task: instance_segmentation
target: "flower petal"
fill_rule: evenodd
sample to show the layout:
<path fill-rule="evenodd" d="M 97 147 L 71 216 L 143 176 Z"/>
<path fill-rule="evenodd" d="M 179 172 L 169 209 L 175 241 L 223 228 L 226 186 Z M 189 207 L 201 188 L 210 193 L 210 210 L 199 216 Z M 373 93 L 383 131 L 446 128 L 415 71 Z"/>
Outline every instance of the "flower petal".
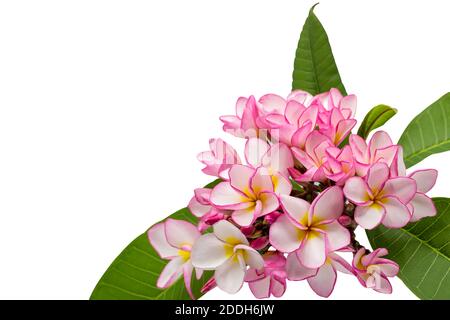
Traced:
<path fill-rule="evenodd" d="M 260 212 L 261 210 L 261 203 L 258 201 L 255 206 L 244 209 L 237 210 L 233 211 L 233 212 L 231 216 L 234 222 L 243 227 L 246 227 L 251 225 L 255 220 L 257 216 L 256 211 Z"/>
<path fill-rule="evenodd" d="M 370 195 L 369 195 L 367 183 L 360 177 L 352 177 L 347 180 L 343 189 L 346 198 L 347 198 L 352 202 L 358 205 L 363 205 L 367 204 L 370 200 Z"/>
<path fill-rule="evenodd" d="M 245 266 L 240 260 L 239 256 L 235 254 L 229 259 L 224 263 L 217 268 L 214 275 L 217 285 L 220 289 L 228 293 L 233 294 L 239 291 L 242 286 L 244 281 L 245 271 Z"/>
<path fill-rule="evenodd" d="M 412 173 L 409 177 L 415 180 L 417 184 L 417 191 L 423 193 L 430 191 L 435 184 L 436 182 L 438 173 L 437 170 L 431 169 L 428 169 L 424 170 L 419 170 Z"/>
<path fill-rule="evenodd" d="M 270 290 L 273 295 L 273 296 L 278 298 L 282 296 L 284 293 L 286 289 L 286 282 L 285 278 L 281 279 L 275 276 L 272 276 L 270 286 Z"/>
<path fill-rule="evenodd" d="M 390 137 L 386 132 L 382 131 L 378 131 L 373 134 L 373 135 L 369 142 L 369 147 L 371 156 L 374 156 L 377 149 L 382 149 L 390 146 L 393 145 L 392 141 Z"/>
<path fill-rule="evenodd" d="M 269 298 L 270 296 L 270 286 L 271 280 L 270 276 L 267 276 L 263 278 L 249 283 L 249 287 L 254 296 L 259 299 Z"/>
<path fill-rule="evenodd" d="M 269 148 L 269 144 L 265 141 L 261 139 L 257 138 L 252 138 L 248 139 L 245 145 L 245 158 L 248 164 L 254 167 L 257 167 L 261 165 L 261 162 L 264 155 L 268 152 Z"/>
<path fill-rule="evenodd" d="M 195 297 L 192 292 L 191 285 L 191 281 L 193 269 L 191 262 L 186 262 L 183 266 L 182 270 L 183 270 L 184 283 L 185 283 L 186 290 L 193 301 L 194 299 L 195 301 Z"/>
<path fill-rule="evenodd" d="M 265 112 L 270 113 L 274 112 L 282 114 L 284 114 L 284 113 L 286 106 L 286 100 L 280 96 L 275 94 L 266 94 L 259 99 L 259 102 L 262 106 Z"/>
<path fill-rule="evenodd" d="M 157 252 L 161 258 L 165 259 L 169 259 L 174 257 L 178 257 L 178 250 L 180 249 L 174 247 L 170 245 L 167 241 L 165 230 L 164 223 L 158 223 L 153 226 L 148 230 L 147 234 L 149 241 L 153 247 Z"/>
<path fill-rule="evenodd" d="M 333 291 L 337 277 L 336 271 L 330 263 L 326 263 L 321 267 L 320 267 L 317 273 L 314 277 L 308 278 L 307 280 L 310 286 L 315 293 L 322 297 L 329 297 Z"/>
<path fill-rule="evenodd" d="M 322 222 L 336 219 L 342 214 L 344 207 L 344 202 L 343 193 L 341 188 L 337 186 L 333 186 L 328 188 L 318 195 L 311 204 L 309 221 L 310 225 L 313 225 Z"/>
<path fill-rule="evenodd" d="M 248 241 L 242 232 L 235 226 L 231 223 L 225 220 L 221 220 L 213 225 L 213 232 L 216 237 L 224 242 L 234 245 L 239 244 L 243 244 L 248 245 Z"/>
<path fill-rule="evenodd" d="M 327 240 L 327 246 L 329 251 L 335 251 L 343 248 L 350 244 L 350 234 L 347 228 L 343 227 L 339 222 L 333 221 L 332 223 L 320 225 L 319 228 L 326 234 Z"/>
<path fill-rule="evenodd" d="M 205 234 L 200 237 L 196 242 L 192 248 L 191 255 L 191 261 L 194 267 L 202 269 L 211 270 L 215 269 L 226 261 L 232 255 L 233 251 L 233 247 L 228 244 L 223 242 L 216 238 L 215 234 Z"/>
<path fill-rule="evenodd" d="M 383 187 L 386 181 L 389 177 L 389 170 L 388 166 L 384 163 L 375 163 L 369 168 L 366 179 L 368 185 L 370 189 L 374 195 L 378 193 Z"/>
<path fill-rule="evenodd" d="M 219 207 L 227 208 L 240 209 L 248 208 L 249 206 L 253 205 L 247 197 L 242 193 L 232 187 L 229 182 L 221 182 L 212 190 L 210 199 L 213 204 Z"/>
<path fill-rule="evenodd" d="M 385 211 L 384 207 L 376 203 L 374 203 L 368 206 L 358 206 L 355 211 L 355 220 L 362 228 L 367 229 L 372 229 L 379 225 L 383 219 L 385 215 Z"/>
<path fill-rule="evenodd" d="M 430 198 L 424 194 L 418 192 L 409 204 L 412 205 L 413 209 L 413 214 L 410 222 L 414 222 L 419 220 L 425 217 L 434 216 L 435 216 L 437 212 L 434 204 L 431 198 Z"/>
<path fill-rule="evenodd" d="M 392 195 L 398 198 L 402 203 L 407 204 L 413 198 L 416 193 L 417 188 L 415 180 L 410 178 L 404 177 L 395 177 L 397 178 L 388 179 L 385 184 L 383 188 L 383 194 L 388 195 Z"/>
<path fill-rule="evenodd" d="M 392 196 L 382 198 L 382 202 L 381 204 L 384 208 L 386 213 L 382 221 L 383 225 L 389 228 L 399 228 L 405 226 L 409 222 L 411 218 L 411 214 L 407 207 L 397 198 Z"/>
<path fill-rule="evenodd" d="M 235 247 L 235 251 L 238 250 L 243 250 L 243 257 L 246 265 L 250 266 L 251 268 L 258 269 L 262 269 L 264 266 L 264 260 L 260 253 L 254 249 L 249 246 L 243 245 L 238 245 L 236 246 Z"/>
<path fill-rule="evenodd" d="M 273 247 L 282 252 L 291 252 L 299 248 L 301 244 L 302 240 L 305 236 L 305 232 L 297 228 L 290 220 L 286 215 L 281 215 L 271 226 L 269 232 L 269 240 Z"/>
<path fill-rule="evenodd" d="M 250 182 L 251 189 L 254 194 L 257 195 L 262 192 L 273 192 L 273 185 L 272 178 L 267 169 L 263 167 L 259 167 L 256 171 Z"/>
<path fill-rule="evenodd" d="M 165 227 L 166 237 L 169 244 L 177 248 L 181 248 L 185 245 L 192 246 L 195 242 L 200 236 L 200 232 L 198 231 L 197 227 L 187 221 L 171 219 L 170 218 L 165 221 Z"/>
<path fill-rule="evenodd" d="M 290 194 L 292 190 L 292 185 L 290 181 L 284 176 L 280 174 L 275 174 L 271 176 L 271 177 L 274 189 L 274 191 L 277 195 L 286 194 Z M 289 174 L 285 175 L 288 176 Z"/>
<path fill-rule="evenodd" d="M 322 266 L 325 262 L 326 258 L 326 250 L 327 252 L 326 244 L 325 235 L 319 232 L 314 231 L 307 232 L 307 238 L 303 242 L 301 248 L 297 252 L 297 256 L 302 264 L 306 267 L 311 268 L 318 268 Z"/>
<path fill-rule="evenodd" d="M 160 288 L 167 288 L 180 278 L 183 273 L 183 267 L 185 260 L 181 257 L 177 257 L 169 262 L 164 268 L 161 273 L 157 281 L 157 287 Z"/>
<path fill-rule="evenodd" d="M 255 173 L 254 169 L 250 167 L 242 165 L 233 165 L 229 171 L 230 183 L 232 187 L 240 191 L 244 194 L 248 196 L 251 194 L 250 189 L 250 182 L 252 178 Z"/>
<path fill-rule="evenodd" d="M 299 198 L 286 195 L 280 195 L 280 202 L 283 210 L 297 227 L 301 228 L 306 229 L 308 225 L 308 213 L 310 208 L 310 204 L 304 200 Z"/>
<path fill-rule="evenodd" d="M 271 213 L 276 210 L 279 206 L 279 202 L 278 198 L 274 193 L 270 192 L 263 192 L 259 194 L 259 199 L 262 206 L 260 214 L 259 213 L 260 216 L 265 215 Z"/>
<path fill-rule="evenodd" d="M 294 252 L 295 253 L 290 253 L 287 258 L 286 267 L 287 276 L 289 280 L 296 281 L 300 281 L 316 275 L 318 270 L 317 268 L 308 268 L 302 265 L 299 260 L 296 253 Z"/>

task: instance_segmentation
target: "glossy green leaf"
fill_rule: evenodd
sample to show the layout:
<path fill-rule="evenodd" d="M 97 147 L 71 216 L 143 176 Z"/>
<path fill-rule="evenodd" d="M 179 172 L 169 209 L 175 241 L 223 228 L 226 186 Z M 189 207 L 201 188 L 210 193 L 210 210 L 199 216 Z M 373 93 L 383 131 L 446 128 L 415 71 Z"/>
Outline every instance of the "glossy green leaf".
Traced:
<path fill-rule="evenodd" d="M 147 237 L 147 233 L 145 232 L 128 245 L 113 262 L 99 281 L 91 295 L 90 299 L 95 300 L 167 300 L 171 299 L 176 300 L 186 300 L 190 298 L 185 288 L 182 277 L 170 287 L 162 290 L 156 287 L 156 283 L 160 273 L 169 260 L 162 260 L 150 244 Z M 200 280 L 196 280 L 195 276 L 192 277 L 191 285 L 194 296 L 198 298 L 202 295 L 200 290 L 206 282 L 212 277 L 212 272 L 205 272 Z M 167 217 L 169 218 L 183 220 L 196 224 L 198 220 L 186 207 Z M 205 187 L 213 188 L 221 180 L 216 180 Z"/>
<path fill-rule="evenodd" d="M 371 231 L 367 232 L 369 240 L 373 248 L 386 247 L 389 251 L 389 258 L 397 262 L 400 266 L 400 271 L 399 276 L 412 292 L 422 299 L 450 299 L 450 199 L 446 198 L 433 198 L 438 212 L 437 216 L 423 219 L 420 221 L 399 229 L 389 229 L 381 226 Z"/>
<path fill-rule="evenodd" d="M 381 104 L 374 107 L 368 112 L 360 126 L 357 134 L 363 138 L 366 139 L 371 131 L 382 126 L 397 113 L 397 110 L 386 105 Z"/>
<path fill-rule="evenodd" d="M 303 27 L 298 44 L 295 57 L 293 75 L 292 90 L 299 89 L 309 92 L 314 95 L 328 91 L 332 88 L 336 88 L 340 90 L 342 94 L 346 95 L 346 91 L 339 74 L 325 30 L 313 11 L 315 6 L 310 9 L 309 15 Z"/>
<path fill-rule="evenodd" d="M 410 167 L 427 157 L 433 154 L 450 150 L 450 92 L 442 97 L 427 108 L 412 120 L 403 133 L 398 143 L 403 146 L 405 165 Z"/>

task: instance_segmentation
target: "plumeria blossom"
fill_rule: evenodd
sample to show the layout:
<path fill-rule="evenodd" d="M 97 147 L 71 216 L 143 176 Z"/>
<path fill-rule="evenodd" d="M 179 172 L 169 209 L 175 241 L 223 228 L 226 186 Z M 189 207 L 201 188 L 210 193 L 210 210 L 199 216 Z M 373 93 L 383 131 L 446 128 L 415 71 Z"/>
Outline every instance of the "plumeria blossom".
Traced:
<path fill-rule="evenodd" d="M 377 249 L 371 253 L 367 254 L 365 248 L 361 248 L 355 255 L 353 261 L 353 269 L 355 270 L 358 279 L 363 286 L 374 290 L 381 293 L 392 293 L 392 287 L 387 277 L 393 277 L 397 275 L 399 271 L 399 267 L 398 264 L 388 259 L 382 257 L 388 254 L 387 249 L 381 248 Z"/>
<path fill-rule="evenodd" d="M 405 226 L 411 219 L 411 213 L 406 205 L 412 200 L 416 193 L 417 189 L 416 183 L 414 179 L 406 177 L 401 177 L 389 178 L 389 168 L 385 163 L 381 162 L 371 166 L 365 179 L 358 177 L 353 177 L 347 180 L 343 190 L 346 197 L 356 205 L 355 216 L 355 221 L 362 227 L 366 229 L 372 229 L 381 223 L 387 227 L 392 228 L 399 228 Z"/>
<path fill-rule="evenodd" d="M 205 166 L 205 168 L 201 170 L 206 174 L 223 178 L 226 178 L 228 169 L 234 164 L 240 164 L 241 162 L 239 156 L 235 150 L 227 143 L 221 139 L 210 139 L 209 143 L 210 147 L 210 151 L 201 152 L 197 157 Z"/>
<path fill-rule="evenodd" d="M 249 226 L 259 217 L 266 215 L 278 209 L 279 205 L 279 201 L 276 192 L 289 194 L 291 190 L 291 184 L 287 179 L 280 175 L 278 176 L 277 185 L 278 190 L 274 187 L 273 180 L 271 176 L 267 174 L 263 167 L 256 169 L 242 165 L 233 165 L 229 171 L 229 181 L 219 183 L 212 191 L 210 199 L 212 204 L 218 208 L 233 211 L 231 215 L 232 219 L 238 224 L 242 226 Z"/>
<path fill-rule="evenodd" d="M 170 286 L 175 282 L 183 275 L 186 288 L 192 299 L 194 299 L 191 288 L 191 280 L 193 269 L 191 261 L 191 253 L 192 247 L 201 234 L 194 225 L 188 222 L 180 220 L 168 219 L 165 222 L 159 223 L 150 228 L 147 233 L 150 242 L 161 258 L 170 260 L 161 273 L 157 281 L 158 288 L 166 288 Z M 202 269 L 196 269 L 197 280 L 202 276 Z"/>
<path fill-rule="evenodd" d="M 287 258 L 287 276 L 289 280 L 298 281 L 304 280 L 306 279 L 312 290 L 318 295 L 322 297 L 329 297 L 333 291 L 337 278 L 337 271 L 347 274 L 354 275 L 353 267 L 335 252 L 328 252 L 326 262 L 320 268 L 307 268 L 302 264 L 295 253 L 289 254 Z"/>
<path fill-rule="evenodd" d="M 437 171 L 433 169 L 421 169 L 407 174 L 402 146 L 394 144 L 385 131 L 375 132 L 368 141 L 350 132 L 355 128 L 356 95 L 343 96 L 337 88 L 314 96 L 304 91 L 294 90 L 287 97 L 269 93 L 257 99 L 253 96 L 237 99 L 235 115 L 220 117 L 225 131 L 244 139 L 245 163 L 241 162 L 238 152 L 222 139 L 210 139 L 210 150 L 199 154 L 198 159 L 204 164 L 203 173 L 220 179 L 214 187 L 196 188 L 187 208 L 197 219 L 196 225 L 183 221 L 169 219 L 152 227 L 148 232 L 149 241 L 162 258 L 169 261 L 155 284 L 160 288 L 167 288 L 183 275 L 187 292 L 194 298 L 191 288 L 192 273 L 195 269 L 197 278 L 203 275 L 203 270 L 214 270 L 214 276 L 204 280 L 202 294 L 216 287 L 229 293 L 235 293 L 246 283 L 256 298 L 282 297 L 289 281 L 307 281 L 312 290 L 321 297 L 328 297 L 333 292 L 338 272 L 351 275 L 365 287 L 384 293 L 393 291 L 388 279 L 398 274 L 399 268 L 396 263 L 385 258 L 388 249 L 375 247 L 372 253 L 357 241 L 355 230 L 359 227 L 370 230 L 381 224 L 388 228 L 399 228 L 423 218 L 436 215 L 436 209 L 432 200 L 427 194 L 437 181 Z M 344 259 L 345 255 L 353 255 L 352 262 Z"/>
<path fill-rule="evenodd" d="M 328 252 L 338 250 L 346 246 L 350 243 L 350 235 L 347 229 L 339 224 L 337 220 L 343 211 L 344 203 L 342 190 L 338 187 L 330 187 L 324 191 L 310 204 L 305 200 L 285 195 L 280 196 L 282 208 L 285 214 L 279 217 L 271 226 L 269 235 L 271 244 L 279 251 L 289 253 L 294 251 L 300 262 L 305 266 L 309 268 L 318 268 L 325 263 Z"/>
<path fill-rule="evenodd" d="M 254 249 L 250 247 L 248 241 L 242 232 L 230 222 L 223 220 L 213 225 L 213 233 L 202 235 L 194 245 L 191 252 L 192 263 L 195 267 L 204 270 L 215 270 L 214 278 L 216 283 L 219 288 L 229 293 L 235 293 L 241 288 L 244 281 L 247 265 L 260 271 L 264 266 L 264 261 L 260 254 Z"/>
<path fill-rule="evenodd" d="M 403 161 L 403 156 L 399 154 L 400 150 L 399 146 L 393 144 L 392 140 L 386 132 L 382 131 L 376 131 L 371 138 L 368 145 L 365 140 L 357 135 L 350 135 L 349 144 L 352 150 L 357 174 L 362 177 L 364 177 L 371 166 L 376 163 L 385 163 L 392 168 L 392 174 L 399 175 L 398 170 L 397 161 Z"/>
<path fill-rule="evenodd" d="M 263 255 L 264 263 L 264 268 L 260 270 L 253 268 L 248 270 L 245 277 L 245 281 L 249 283 L 250 289 L 256 298 L 262 299 L 263 298 L 268 298 L 272 295 L 275 297 L 281 297 L 284 293 L 286 289 L 286 259 L 284 255 L 277 251 L 268 251 Z"/>

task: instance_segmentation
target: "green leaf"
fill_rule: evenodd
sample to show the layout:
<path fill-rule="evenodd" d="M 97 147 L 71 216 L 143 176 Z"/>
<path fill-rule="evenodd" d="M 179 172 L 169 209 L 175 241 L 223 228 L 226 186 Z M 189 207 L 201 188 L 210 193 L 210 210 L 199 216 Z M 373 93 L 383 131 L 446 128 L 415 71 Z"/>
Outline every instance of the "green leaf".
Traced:
<path fill-rule="evenodd" d="M 409 289 L 421 299 L 450 299 L 450 199 L 446 198 L 433 198 L 438 214 L 434 217 L 425 218 L 418 222 L 410 224 L 403 228 L 397 229 L 389 229 L 382 226 L 367 232 L 369 240 L 373 248 L 386 247 L 389 251 L 389 258 L 397 262 L 400 266 L 399 276 Z"/>
<path fill-rule="evenodd" d="M 450 150 L 450 92 L 442 97 L 427 108 L 412 120 L 403 133 L 398 143 L 403 146 L 405 165 L 410 167 L 416 164 L 432 154 L 438 153 Z"/>
<path fill-rule="evenodd" d="M 382 126 L 391 118 L 397 113 L 397 110 L 386 105 L 381 104 L 374 107 L 368 112 L 360 126 L 357 134 L 363 138 L 366 139 L 371 131 Z"/>
<path fill-rule="evenodd" d="M 332 88 L 338 88 L 342 94 L 346 95 L 346 91 L 339 74 L 325 30 L 313 11 L 315 6 L 313 6 L 310 11 L 301 33 L 296 52 L 293 75 L 292 90 L 300 89 L 308 92 L 313 95 L 328 91 Z"/>
<path fill-rule="evenodd" d="M 113 262 L 104 274 L 96 286 L 90 297 L 91 300 L 166 300 L 170 299 L 179 300 L 186 300 L 190 299 L 185 287 L 183 279 L 180 279 L 170 287 L 162 290 L 156 287 L 156 283 L 160 273 L 169 260 L 162 260 L 150 244 L 147 237 L 147 233 L 145 232 L 128 245 L 122 252 Z M 198 298 L 202 295 L 200 291 L 203 286 L 212 276 L 212 272 L 205 272 L 199 281 L 193 275 L 191 285 L 194 296 Z M 188 208 L 184 208 L 167 217 L 170 218 L 188 221 L 194 224 L 198 222 L 197 218 L 191 214 Z M 221 180 L 217 180 L 205 186 L 211 188 L 218 184 Z"/>

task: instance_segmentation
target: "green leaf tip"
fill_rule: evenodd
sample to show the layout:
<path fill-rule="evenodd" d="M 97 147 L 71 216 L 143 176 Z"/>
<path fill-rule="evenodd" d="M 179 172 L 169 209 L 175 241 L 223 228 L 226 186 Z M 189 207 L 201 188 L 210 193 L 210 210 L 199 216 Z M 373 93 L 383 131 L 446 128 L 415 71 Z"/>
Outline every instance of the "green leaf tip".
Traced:
<path fill-rule="evenodd" d="M 358 135 L 365 139 L 368 137 L 369 133 L 377 128 L 381 127 L 383 125 L 389 120 L 397 113 L 397 109 L 391 107 L 383 104 L 381 104 L 376 106 L 369 111 L 365 117 L 358 130 Z"/>

